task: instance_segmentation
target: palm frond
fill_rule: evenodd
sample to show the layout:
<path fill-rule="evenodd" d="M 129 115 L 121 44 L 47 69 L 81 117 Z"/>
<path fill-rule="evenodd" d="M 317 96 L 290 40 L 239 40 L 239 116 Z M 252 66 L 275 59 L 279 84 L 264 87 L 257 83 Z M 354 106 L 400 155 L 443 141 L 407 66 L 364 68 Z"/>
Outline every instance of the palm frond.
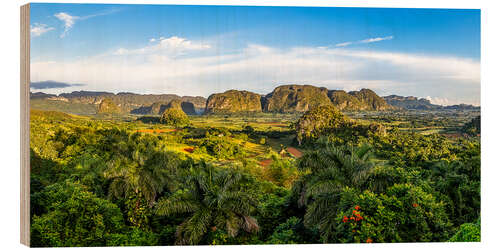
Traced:
<path fill-rule="evenodd" d="M 177 214 L 194 212 L 200 209 L 200 206 L 198 202 L 181 197 L 177 196 L 170 196 L 172 197 L 164 198 L 160 199 L 156 205 L 156 214 L 168 216 Z"/>
<path fill-rule="evenodd" d="M 178 226 L 176 233 L 176 243 L 182 245 L 187 245 L 185 244 L 193 245 L 197 244 L 202 239 L 203 235 L 207 232 L 209 227 L 211 223 L 211 219 L 212 219 L 210 211 L 206 209 L 199 209 L 187 220 Z"/>

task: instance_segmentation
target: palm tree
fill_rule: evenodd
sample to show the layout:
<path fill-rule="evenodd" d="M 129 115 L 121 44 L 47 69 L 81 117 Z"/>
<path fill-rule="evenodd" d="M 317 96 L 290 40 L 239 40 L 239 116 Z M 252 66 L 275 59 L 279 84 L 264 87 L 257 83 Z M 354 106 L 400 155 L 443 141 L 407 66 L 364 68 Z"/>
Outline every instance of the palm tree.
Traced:
<path fill-rule="evenodd" d="M 371 149 L 369 145 L 363 145 L 359 147 L 336 147 L 331 144 L 327 144 L 319 150 L 306 152 L 303 157 L 299 160 L 298 167 L 305 173 L 295 184 L 293 188 L 293 192 L 297 198 L 299 207 L 305 206 L 306 208 L 304 219 L 305 224 L 310 227 L 317 227 L 320 231 L 324 239 L 328 239 L 331 233 L 335 231 L 336 223 L 336 205 L 343 190 L 348 187 L 353 188 L 361 188 L 365 183 L 370 172 L 374 165 L 372 158 Z"/>
<path fill-rule="evenodd" d="M 107 168 L 104 172 L 104 177 L 111 179 L 108 193 L 110 197 L 125 198 L 134 200 L 136 204 L 131 204 L 129 208 L 132 212 L 129 219 L 134 224 L 145 224 L 132 218 L 136 216 L 144 199 L 148 206 L 152 207 L 158 194 L 162 192 L 168 183 L 179 163 L 178 158 L 170 153 L 158 149 L 158 138 L 151 136 L 144 137 L 136 133 L 128 135 L 126 134 L 121 136 L 121 140 L 114 141 L 112 149 L 112 157 L 108 164 Z"/>
<path fill-rule="evenodd" d="M 302 176 L 295 187 L 295 191 L 300 193 L 299 205 L 307 205 L 307 199 L 325 192 L 331 193 L 334 191 L 339 191 L 346 187 L 359 188 L 364 184 L 370 172 L 374 166 L 372 150 L 368 144 L 364 144 L 359 147 L 336 147 L 331 144 L 327 144 L 319 150 L 306 152 L 302 158 L 298 161 L 298 168 L 307 174 Z"/>
<path fill-rule="evenodd" d="M 243 175 L 234 170 L 222 169 L 217 170 L 203 162 L 196 166 L 191 168 L 185 182 L 186 187 L 166 198 L 160 199 L 157 205 L 157 214 L 168 216 L 188 213 L 189 217 L 177 227 L 176 236 L 176 244 L 198 244 L 210 228 L 215 229 L 225 229 L 230 237 L 235 237 L 241 229 L 247 232 L 257 232 L 259 228 L 256 220 L 250 215 L 257 205 L 256 200 L 250 189 L 253 185 L 250 178 Z"/>

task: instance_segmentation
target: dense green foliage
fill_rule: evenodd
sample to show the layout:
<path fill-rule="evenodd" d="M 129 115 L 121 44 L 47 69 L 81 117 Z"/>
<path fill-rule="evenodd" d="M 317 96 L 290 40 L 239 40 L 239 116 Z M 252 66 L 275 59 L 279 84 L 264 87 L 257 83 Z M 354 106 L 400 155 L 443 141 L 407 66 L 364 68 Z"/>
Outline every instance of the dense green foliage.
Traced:
<path fill-rule="evenodd" d="M 466 123 L 463 128 L 464 133 L 466 133 L 470 135 L 474 135 L 482 133 L 481 132 L 481 116 L 476 116 L 478 117 L 473 118 L 470 122 Z"/>
<path fill-rule="evenodd" d="M 84 187 L 75 183 L 69 182 L 57 183 L 49 186 L 33 198 L 37 204 L 47 210 L 47 213 L 40 216 L 34 216 L 32 226 L 32 240 L 35 246 L 104 246 L 113 234 L 120 233 L 123 229 L 124 225 L 120 210 L 116 205 L 106 200 L 96 197 L 93 193 L 86 191 Z"/>
<path fill-rule="evenodd" d="M 378 123 L 362 124 L 356 122 L 350 119 L 333 106 L 331 105 L 327 105 L 314 108 L 305 113 L 295 124 L 295 128 L 299 144 L 313 142 L 322 136 L 328 136 L 342 142 L 349 140 L 356 139 L 361 136 L 367 137 L 368 133 L 385 135 L 386 131 L 385 127 Z"/>
<path fill-rule="evenodd" d="M 224 231 L 220 233 L 226 234 L 230 237 L 236 237 L 241 229 L 242 230 L 250 233 L 258 231 L 259 227 L 256 220 L 250 216 L 253 212 L 257 204 L 256 196 L 254 192 L 256 181 L 250 177 L 233 170 L 216 170 L 211 166 L 203 164 L 196 166 L 192 166 L 189 170 L 184 182 L 185 188 L 181 188 L 169 197 L 161 199 L 157 205 L 157 214 L 169 216 L 180 214 L 189 214 L 189 217 L 184 220 L 177 228 L 176 235 L 177 243 L 184 244 L 198 244 L 209 230 L 215 231 L 219 229 Z M 209 243 L 217 239 L 208 240 Z"/>
<path fill-rule="evenodd" d="M 267 114 L 248 116 L 208 115 L 190 116 L 186 123 L 148 123 L 144 119 L 130 120 L 126 118 L 98 119 L 55 112 L 31 111 L 31 238 L 33 246 L 111 246 L 201 244 L 205 245 L 234 244 L 278 244 L 476 241 L 480 241 L 480 189 L 481 147 L 478 135 L 447 137 L 439 133 L 428 134 L 402 130 L 399 126 L 402 122 L 421 122 L 428 126 L 432 121 L 392 113 L 379 114 L 375 117 L 366 115 L 364 120 L 351 118 L 330 105 L 311 109 L 302 116 Z M 462 128 L 467 119 L 443 113 L 440 122 Z M 172 108 L 175 112 L 183 110 Z"/>
<path fill-rule="evenodd" d="M 479 220 L 475 223 L 466 223 L 462 225 L 461 224 L 459 231 L 449 240 L 452 242 L 480 242 L 481 240 L 481 231 L 480 220 Z"/>
<path fill-rule="evenodd" d="M 326 105 L 315 108 L 305 113 L 299 120 L 296 125 L 297 134 L 297 138 L 300 144 L 304 140 L 313 139 L 311 140 L 317 139 L 323 134 L 330 132 L 332 132 L 337 129 L 350 126 L 351 122 L 337 109 L 331 105 Z"/>
<path fill-rule="evenodd" d="M 227 159 L 234 158 L 240 156 L 244 156 L 244 152 L 242 148 L 239 144 L 235 143 L 230 140 L 228 140 L 227 135 L 219 136 L 223 134 L 213 135 L 209 134 L 199 143 L 199 147 L 197 151 L 205 152 L 216 157 L 220 159 Z"/>

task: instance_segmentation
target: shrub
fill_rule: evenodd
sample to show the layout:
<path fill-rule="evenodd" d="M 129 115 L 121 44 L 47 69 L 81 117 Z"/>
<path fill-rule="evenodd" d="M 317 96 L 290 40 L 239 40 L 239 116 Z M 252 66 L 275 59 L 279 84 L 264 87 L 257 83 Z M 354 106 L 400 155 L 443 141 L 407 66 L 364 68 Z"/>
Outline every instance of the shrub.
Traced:
<path fill-rule="evenodd" d="M 338 223 L 335 227 L 335 233 L 330 235 L 330 239 L 334 239 L 340 242 L 427 242 L 442 241 L 447 239 L 451 224 L 448 219 L 444 204 L 436 200 L 432 195 L 425 192 L 419 187 L 408 184 L 397 184 L 387 190 L 387 194 L 375 194 L 369 191 L 358 194 L 354 189 L 346 189 L 339 203 L 341 212 L 336 214 Z"/>
<path fill-rule="evenodd" d="M 479 242 L 481 241 L 480 236 L 481 235 L 480 220 L 479 220 L 475 223 L 466 223 L 461 225 L 459 230 L 455 235 L 451 237 L 450 242 Z"/>
<path fill-rule="evenodd" d="M 39 247 L 65 247 L 88 246 L 104 246 L 109 245 L 108 241 L 116 234 L 121 233 L 126 228 L 119 208 L 114 204 L 106 200 L 98 198 L 92 193 L 87 191 L 84 186 L 67 181 L 49 186 L 43 192 L 44 200 L 48 209 L 48 213 L 38 216 L 33 216 L 31 231 L 32 246 Z"/>
<path fill-rule="evenodd" d="M 267 243 L 272 244 L 294 244 L 307 243 L 301 236 L 297 234 L 298 228 L 300 227 L 304 228 L 304 227 L 300 220 L 296 217 L 290 217 L 286 222 L 279 225 L 271 236 Z"/>
<path fill-rule="evenodd" d="M 272 158 L 272 162 L 265 170 L 265 177 L 270 181 L 279 186 L 287 188 L 291 188 L 293 184 L 298 178 L 299 172 L 294 162 L 285 158 L 278 157 L 274 154 Z"/>
<path fill-rule="evenodd" d="M 230 139 L 226 136 L 215 136 L 209 135 L 204 139 L 203 139 L 199 145 L 200 148 L 205 148 L 207 152 L 217 158 L 221 159 L 225 159 L 232 158 L 243 153 L 243 148 L 238 144 L 230 141 Z"/>

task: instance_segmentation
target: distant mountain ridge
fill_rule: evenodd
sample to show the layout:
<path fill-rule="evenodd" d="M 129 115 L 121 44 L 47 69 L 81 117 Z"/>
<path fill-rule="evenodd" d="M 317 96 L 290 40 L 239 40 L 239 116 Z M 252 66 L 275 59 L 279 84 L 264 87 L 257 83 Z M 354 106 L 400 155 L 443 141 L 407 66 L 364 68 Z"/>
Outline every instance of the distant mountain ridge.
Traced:
<path fill-rule="evenodd" d="M 149 111 L 153 105 L 163 104 L 167 105 L 173 101 L 176 100 L 180 101 L 181 106 L 185 107 L 185 112 L 189 114 L 194 114 L 196 109 L 203 111 L 206 103 L 206 98 L 199 96 L 180 96 L 173 94 L 138 94 L 126 92 L 121 92 L 116 94 L 109 92 L 85 91 L 74 91 L 70 93 L 62 93 L 58 95 L 48 94 L 41 92 L 30 93 L 30 99 L 44 99 L 54 101 L 63 101 L 75 104 L 83 104 L 94 105 L 96 109 L 96 113 L 100 113 L 102 110 L 105 114 L 110 112 L 104 110 L 108 110 L 107 106 L 115 106 L 119 107 L 120 113 L 151 114 L 153 114 Z M 100 104 L 106 99 L 106 105 L 100 105 Z M 119 109 L 114 108 L 110 110 L 115 111 Z M 100 109 L 99 106 L 105 106 Z"/>
<path fill-rule="evenodd" d="M 342 90 L 329 90 L 323 87 L 318 87 L 310 85 L 292 85 L 281 85 L 277 87 L 269 94 L 260 96 L 260 101 L 258 94 L 246 91 L 231 90 L 223 93 L 214 94 L 209 97 L 206 110 L 207 113 L 215 113 L 222 112 L 226 113 L 237 112 L 259 112 L 257 111 L 283 113 L 304 112 L 320 106 L 332 105 L 343 111 L 374 111 L 393 110 L 397 109 L 386 103 L 384 99 L 380 97 L 374 92 L 368 89 L 362 89 L 359 91 L 352 91 L 348 93 Z M 252 98 L 246 100 L 241 96 L 251 96 Z M 220 101 L 211 101 L 216 98 Z"/>
<path fill-rule="evenodd" d="M 112 113 L 161 115 L 163 111 L 170 107 L 180 108 L 187 114 L 216 113 L 261 112 L 275 112 L 280 113 L 305 112 L 316 107 L 326 105 L 332 105 L 342 111 L 382 111 L 407 109 L 422 110 L 462 110 L 479 109 L 479 107 L 464 104 L 448 106 L 444 106 L 432 104 L 427 99 L 410 96 L 405 96 L 392 95 L 381 97 L 371 90 L 364 88 L 358 91 L 330 90 L 326 88 L 309 85 L 299 85 L 289 84 L 276 87 L 271 93 L 263 95 L 243 90 L 231 90 L 221 93 L 215 93 L 206 98 L 199 96 L 180 96 L 173 94 L 138 94 L 127 92 L 115 93 L 94 91 L 74 91 L 70 93 L 63 93 L 58 95 L 48 94 L 41 92 L 30 93 L 30 97 L 33 101 L 34 108 L 44 108 L 57 109 L 57 105 L 64 104 L 65 110 L 71 107 L 86 105 L 81 107 L 87 113 L 93 109 L 98 113 Z"/>
<path fill-rule="evenodd" d="M 389 104 L 393 106 L 405 109 L 414 110 L 469 110 L 473 110 L 480 109 L 480 107 L 467 104 L 463 104 L 446 106 L 434 104 L 431 103 L 430 100 L 423 98 L 418 98 L 413 96 L 409 96 L 389 95 L 382 98 Z"/>

